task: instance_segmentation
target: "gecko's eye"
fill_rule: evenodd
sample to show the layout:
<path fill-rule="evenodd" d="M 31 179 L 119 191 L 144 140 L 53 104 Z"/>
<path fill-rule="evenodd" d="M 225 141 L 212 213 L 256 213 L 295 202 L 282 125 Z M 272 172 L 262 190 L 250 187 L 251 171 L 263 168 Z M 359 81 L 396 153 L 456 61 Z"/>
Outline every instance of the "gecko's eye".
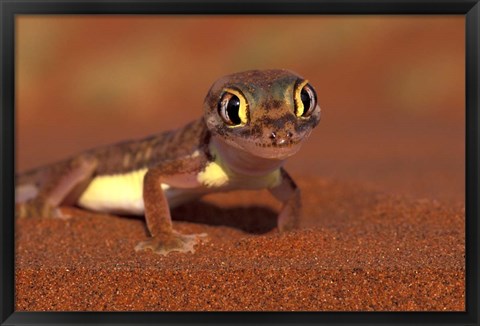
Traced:
<path fill-rule="evenodd" d="M 239 92 L 237 90 L 227 89 L 222 96 L 218 106 L 219 115 L 228 126 L 242 126 L 246 124 L 248 119 L 247 103 L 243 95 Z"/>
<path fill-rule="evenodd" d="M 308 84 L 308 81 L 304 81 L 298 85 L 295 91 L 295 97 L 294 95 L 295 103 L 295 115 L 298 117 L 307 117 L 311 115 L 315 108 L 317 104 L 317 100 L 315 91 L 314 91 L 313 87 Z"/>

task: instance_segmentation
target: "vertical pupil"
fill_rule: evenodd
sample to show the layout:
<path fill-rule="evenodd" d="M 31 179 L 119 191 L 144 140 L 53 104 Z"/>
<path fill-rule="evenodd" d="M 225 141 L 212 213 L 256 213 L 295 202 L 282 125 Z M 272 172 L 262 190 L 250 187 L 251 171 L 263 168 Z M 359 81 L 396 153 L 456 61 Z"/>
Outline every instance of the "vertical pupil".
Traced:
<path fill-rule="evenodd" d="M 309 111 L 311 102 L 311 99 L 308 93 L 304 87 L 301 92 L 301 100 L 304 106 L 304 110 L 303 114 L 307 113 Z"/>
<path fill-rule="evenodd" d="M 240 102 L 239 98 L 237 96 L 233 95 L 228 102 L 226 109 L 228 114 L 228 116 L 233 124 L 237 125 L 241 123 L 241 120 L 239 116 Z"/>

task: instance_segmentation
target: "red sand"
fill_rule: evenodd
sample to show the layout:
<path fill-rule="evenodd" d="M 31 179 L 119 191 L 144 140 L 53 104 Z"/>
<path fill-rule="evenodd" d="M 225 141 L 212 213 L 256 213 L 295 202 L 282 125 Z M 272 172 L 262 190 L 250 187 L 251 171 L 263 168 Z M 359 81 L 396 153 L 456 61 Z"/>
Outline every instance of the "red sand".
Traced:
<path fill-rule="evenodd" d="M 136 311 L 196 311 L 234 310 L 293 311 L 369 310 L 462 311 L 465 305 L 464 214 L 463 205 L 452 205 L 429 200 L 416 200 L 386 194 L 358 185 L 310 178 L 298 180 L 304 195 L 304 217 L 301 230 L 280 234 L 274 230 L 277 203 L 265 192 L 240 192 L 210 196 L 203 202 L 185 206 L 174 210 L 175 228 L 184 233 L 208 232 L 210 241 L 199 245 L 195 254 L 171 254 L 165 257 L 147 253 L 135 253 L 133 247 L 147 235 L 143 219 L 97 215 L 66 207 L 75 216 L 69 220 L 40 219 L 18 220 L 16 237 L 16 309 L 20 311 Z"/>

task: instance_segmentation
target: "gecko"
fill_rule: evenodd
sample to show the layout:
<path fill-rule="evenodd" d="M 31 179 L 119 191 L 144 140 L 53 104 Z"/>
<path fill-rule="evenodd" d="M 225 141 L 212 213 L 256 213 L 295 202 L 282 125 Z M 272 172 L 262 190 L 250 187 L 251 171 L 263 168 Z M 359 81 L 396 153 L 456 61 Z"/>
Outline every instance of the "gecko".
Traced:
<path fill-rule="evenodd" d="M 283 204 L 277 218 L 277 229 L 282 232 L 298 227 L 301 204 L 300 190 L 283 166 L 287 158 L 295 154 L 319 122 L 321 113 L 314 88 L 308 81 L 297 74 L 283 69 L 251 70 L 227 75 L 214 82 L 204 100 L 204 113 L 202 117 L 175 130 L 166 131 L 141 139 L 131 140 L 87 150 L 70 158 L 16 175 L 15 197 L 17 218 L 38 217 L 62 217 L 60 205 L 75 205 L 88 210 L 106 213 L 144 216 L 149 235 L 134 248 L 137 252 L 150 250 L 157 254 L 166 255 L 170 252 L 194 252 L 194 246 L 205 238 L 206 234 L 182 234 L 173 228 L 170 209 L 210 193 L 237 190 L 268 189 L 273 196 Z"/>

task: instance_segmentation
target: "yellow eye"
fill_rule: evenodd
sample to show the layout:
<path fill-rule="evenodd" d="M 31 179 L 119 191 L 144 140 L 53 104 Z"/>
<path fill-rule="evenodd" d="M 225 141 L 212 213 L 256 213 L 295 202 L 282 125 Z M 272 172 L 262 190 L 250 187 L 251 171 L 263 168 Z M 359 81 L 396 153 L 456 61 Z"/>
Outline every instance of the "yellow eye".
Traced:
<path fill-rule="evenodd" d="M 245 98 L 239 91 L 231 89 L 226 89 L 218 105 L 218 111 L 220 116 L 223 120 L 228 126 L 241 126 L 245 125 L 248 121 L 248 106 Z"/>
<path fill-rule="evenodd" d="M 295 90 L 294 101 L 295 99 L 295 115 L 298 117 L 307 117 L 312 114 L 317 104 L 317 99 L 316 94 L 312 86 L 309 85 L 307 80 L 306 80 L 299 84 L 298 84 Z"/>

